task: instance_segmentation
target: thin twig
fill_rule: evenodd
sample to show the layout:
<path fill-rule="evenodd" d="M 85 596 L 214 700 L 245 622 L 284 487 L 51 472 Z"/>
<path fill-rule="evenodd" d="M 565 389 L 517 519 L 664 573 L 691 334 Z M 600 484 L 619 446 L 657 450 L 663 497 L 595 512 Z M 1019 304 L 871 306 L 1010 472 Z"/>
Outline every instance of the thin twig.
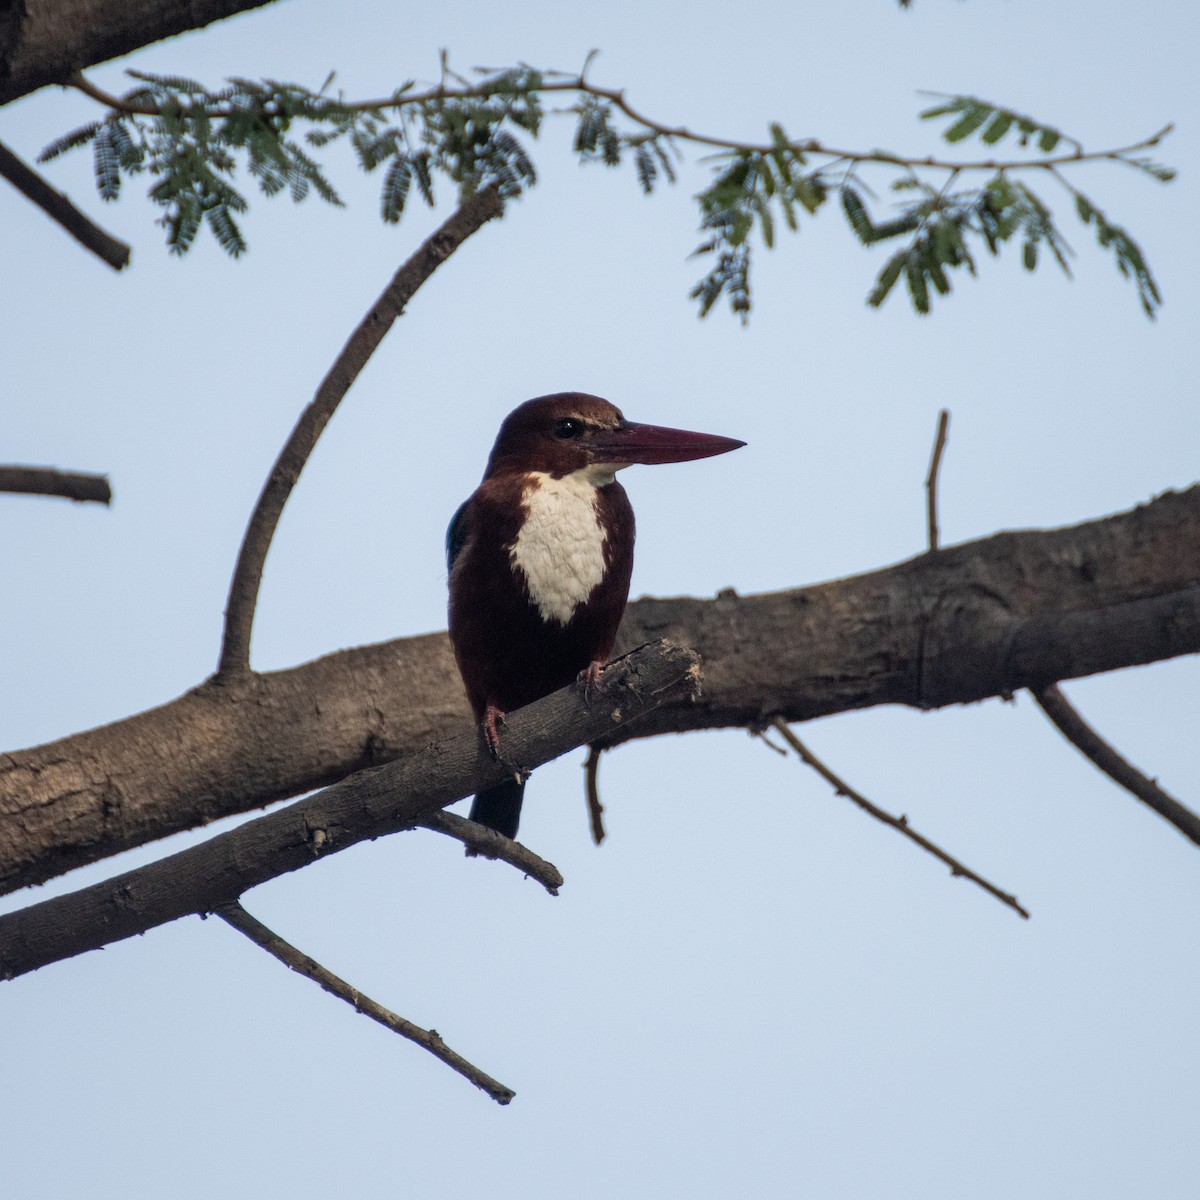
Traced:
<path fill-rule="evenodd" d="M 268 476 L 248 524 L 230 585 L 217 678 L 248 672 L 251 633 L 265 559 L 284 506 L 319 437 L 340 402 L 416 291 L 455 250 L 485 223 L 503 214 L 503 202 L 496 188 L 490 186 L 464 202 L 397 271 L 391 281 L 355 329 L 299 419 Z"/>
<path fill-rule="evenodd" d="M 826 146 L 815 137 L 789 141 L 787 147 L 797 153 L 854 162 L 870 162 L 959 172 L 980 170 L 1013 172 L 1100 160 L 1125 160 L 1132 154 L 1155 146 L 1174 129 L 1170 123 L 1156 133 L 1127 146 L 1092 152 L 1081 151 L 1032 159 L 956 161 L 939 160 L 932 157 L 907 157 L 879 150 L 855 151 Z M 597 86 L 581 75 L 552 81 L 546 80 L 529 91 L 543 94 L 576 93 L 607 101 L 648 132 L 674 140 L 737 153 L 764 155 L 779 151 L 778 144 L 746 142 L 698 133 L 682 126 L 670 126 L 640 112 L 626 100 L 624 90 Z M 437 86 L 421 92 L 401 92 L 385 98 L 352 102 L 330 101 L 338 112 L 359 112 L 395 109 L 444 101 L 477 99 L 497 94 L 495 84 L 486 82 L 462 87 Z M 100 88 L 78 72 L 68 83 L 109 109 L 135 116 L 162 116 L 161 107 L 144 101 L 127 101 Z M 181 114 L 185 119 L 191 111 L 215 120 L 236 114 L 230 105 L 197 106 L 193 111 L 185 107 Z"/>
<path fill-rule="evenodd" d="M 1004 892 L 910 827 L 906 816 L 896 817 L 873 804 L 834 773 L 812 754 L 781 718 L 774 718 L 772 725 L 803 761 L 832 785 L 836 794 L 846 797 L 874 818 L 895 829 L 947 865 L 953 876 L 965 878 L 976 884 L 1015 911 L 1024 919 L 1029 919 L 1030 914 L 1018 901 L 1014 895 Z"/>
<path fill-rule="evenodd" d="M 0 469 L 0 492 L 61 497 L 77 502 L 93 502 L 108 505 L 112 498 L 111 488 L 106 477 L 93 474 L 61 471 L 56 468 L 2 465 Z"/>
<path fill-rule="evenodd" d="M 939 549 L 938 504 L 938 488 L 939 474 L 943 453 L 946 445 L 950 415 L 948 410 L 942 409 L 939 413 L 934 445 L 926 479 L 928 547 L 931 553 Z"/>
<path fill-rule="evenodd" d="M 130 263 L 131 247 L 108 233 L 94 222 L 5 145 L 0 142 L 0 177 L 7 180 L 33 203 L 40 208 L 89 251 L 115 270 L 120 271 Z"/>
<path fill-rule="evenodd" d="M 747 731 L 753 736 L 758 738 L 767 747 L 779 755 L 786 758 L 788 753 L 785 748 L 777 745 L 770 739 L 765 728 L 756 728 L 752 727 Z"/>
<path fill-rule="evenodd" d="M 472 854 L 505 862 L 521 871 L 524 875 L 537 881 L 552 895 L 557 896 L 564 882 L 562 875 L 555 866 L 534 853 L 522 844 L 478 823 L 449 812 L 440 811 L 421 820 L 419 825 L 460 841 Z"/>
<path fill-rule="evenodd" d="M 590 828 L 593 842 L 597 847 L 602 844 L 606 836 L 603 817 L 604 809 L 600 799 L 598 787 L 598 770 L 602 749 L 595 744 L 588 746 L 588 754 L 584 765 L 585 775 L 585 792 L 589 816 Z"/>
<path fill-rule="evenodd" d="M 1143 802 L 1195 843 L 1200 844 L 1200 816 L 1162 789 L 1155 780 L 1143 774 L 1088 725 L 1056 684 L 1031 693 L 1045 714 L 1067 739 L 1101 770 L 1122 787 Z"/>
<path fill-rule="evenodd" d="M 289 968 L 319 984 L 324 990 L 348 1003 L 357 1011 L 423 1048 L 485 1092 L 500 1105 L 508 1105 L 516 1093 L 490 1076 L 448 1047 L 436 1030 L 426 1030 L 377 1003 L 276 934 L 246 911 L 238 901 L 215 908 L 214 914 L 242 933 L 255 944 Z"/>

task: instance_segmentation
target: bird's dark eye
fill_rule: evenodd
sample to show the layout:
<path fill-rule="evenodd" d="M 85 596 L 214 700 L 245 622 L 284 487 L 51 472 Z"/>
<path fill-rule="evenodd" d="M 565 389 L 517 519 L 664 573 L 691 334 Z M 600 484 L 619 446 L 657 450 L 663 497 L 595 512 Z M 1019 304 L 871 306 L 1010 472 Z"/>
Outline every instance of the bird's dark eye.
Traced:
<path fill-rule="evenodd" d="M 581 420 L 574 418 L 562 418 L 555 421 L 553 431 L 555 437 L 564 440 L 574 439 L 580 437 L 584 431 L 584 425 Z"/>

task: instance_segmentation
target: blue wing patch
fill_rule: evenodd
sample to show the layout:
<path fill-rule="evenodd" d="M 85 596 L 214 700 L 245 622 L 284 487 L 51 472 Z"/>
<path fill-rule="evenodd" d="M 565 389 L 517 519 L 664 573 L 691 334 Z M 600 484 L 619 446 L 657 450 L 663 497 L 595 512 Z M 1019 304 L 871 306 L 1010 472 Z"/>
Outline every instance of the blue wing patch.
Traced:
<path fill-rule="evenodd" d="M 445 542 L 447 566 L 447 571 L 451 570 L 456 559 L 466 543 L 468 536 L 468 522 L 466 516 L 469 501 L 465 501 L 455 512 L 447 530 Z"/>

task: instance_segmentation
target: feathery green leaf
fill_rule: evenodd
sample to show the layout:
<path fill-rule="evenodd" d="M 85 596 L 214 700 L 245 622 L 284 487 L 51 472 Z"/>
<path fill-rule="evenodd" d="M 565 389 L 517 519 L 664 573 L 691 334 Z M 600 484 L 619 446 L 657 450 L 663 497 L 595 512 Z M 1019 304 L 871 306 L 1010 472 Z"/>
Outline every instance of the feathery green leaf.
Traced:
<path fill-rule="evenodd" d="M 887 262 L 878 277 L 874 287 L 867 297 L 867 303 L 872 307 L 879 308 L 893 289 L 905 267 L 908 251 L 903 249 L 896 252 Z"/>

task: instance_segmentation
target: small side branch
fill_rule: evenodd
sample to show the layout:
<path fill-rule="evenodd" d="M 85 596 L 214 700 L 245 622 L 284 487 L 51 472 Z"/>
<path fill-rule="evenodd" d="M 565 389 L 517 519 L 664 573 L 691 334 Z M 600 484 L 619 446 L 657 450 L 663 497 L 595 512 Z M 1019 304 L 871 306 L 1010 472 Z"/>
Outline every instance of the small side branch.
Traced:
<path fill-rule="evenodd" d="M 458 840 L 473 854 L 507 863 L 541 884 L 552 895 L 556 896 L 564 881 L 558 869 L 520 843 L 478 823 L 448 812 L 439 811 L 418 822 L 421 826 Z"/>
<path fill-rule="evenodd" d="M 1144 775 L 1088 725 L 1056 684 L 1030 693 L 1046 715 L 1065 737 L 1103 772 L 1170 823 L 1194 843 L 1200 844 L 1200 816 L 1162 789 L 1155 780 Z"/>
<path fill-rule="evenodd" d="M 927 503 L 928 550 L 934 553 L 939 547 L 938 504 L 938 485 L 940 468 L 947 438 L 950 415 L 949 410 L 943 409 L 939 413 L 934 445 L 925 484 Z"/>
<path fill-rule="evenodd" d="M 59 192 L 4 144 L 0 141 L 0 177 L 5 179 L 56 222 L 79 243 L 113 269 L 120 271 L 130 263 L 131 247 L 113 236 L 96 224 L 63 194 Z"/>
<path fill-rule="evenodd" d="M 594 744 L 589 746 L 587 759 L 584 765 L 585 775 L 585 789 L 592 840 L 596 846 L 601 846 L 606 836 L 603 818 L 604 809 L 600 799 L 598 787 L 598 770 L 602 749 Z"/>
<path fill-rule="evenodd" d="M 874 818 L 899 832 L 948 866 L 953 876 L 967 879 L 980 887 L 1028 921 L 1030 914 L 1014 896 L 1001 890 L 912 828 L 904 815 L 897 817 L 878 807 L 855 790 L 814 756 L 781 718 L 775 718 L 771 724 L 804 763 L 812 768 L 834 788 L 836 794 L 846 797 Z"/>
<path fill-rule="evenodd" d="M 487 222 L 503 214 L 503 202 L 497 190 L 490 186 L 464 202 L 397 271 L 389 284 L 353 332 L 298 421 L 271 470 L 248 523 L 230 585 L 217 677 L 227 677 L 248 671 L 251 632 L 266 556 L 283 508 L 318 439 L 338 405 L 417 290 L 460 245 Z"/>
<path fill-rule="evenodd" d="M 237 901 L 215 909 L 214 914 L 242 933 L 255 944 L 289 968 L 319 984 L 324 990 L 348 1003 L 357 1011 L 422 1047 L 486 1093 L 499 1104 L 507 1105 L 516 1093 L 490 1076 L 448 1047 L 436 1030 L 426 1030 L 377 1003 L 276 934 L 246 911 Z"/>
<path fill-rule="evenodd" d="M 0 465 L 0 492 L 60 497 L 79 502 L 93 502 L 109 505 L 112 498 L 111 488 L 106 477 L 92 474 L 60 471 L 54 468 L 7 465 Z"/>

